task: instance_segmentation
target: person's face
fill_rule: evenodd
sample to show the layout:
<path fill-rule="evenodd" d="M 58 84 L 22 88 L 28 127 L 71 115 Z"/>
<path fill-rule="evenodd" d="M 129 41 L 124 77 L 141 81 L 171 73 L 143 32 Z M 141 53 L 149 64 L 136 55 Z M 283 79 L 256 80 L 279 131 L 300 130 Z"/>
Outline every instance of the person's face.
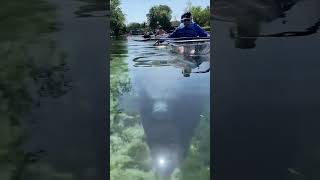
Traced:
<path fill-rule="evenodd" d="M 191 19 L 190 18 L 186 18 L 181 21 L 183 22 L 185 26 L 187 26 L 191 23 Z"/>

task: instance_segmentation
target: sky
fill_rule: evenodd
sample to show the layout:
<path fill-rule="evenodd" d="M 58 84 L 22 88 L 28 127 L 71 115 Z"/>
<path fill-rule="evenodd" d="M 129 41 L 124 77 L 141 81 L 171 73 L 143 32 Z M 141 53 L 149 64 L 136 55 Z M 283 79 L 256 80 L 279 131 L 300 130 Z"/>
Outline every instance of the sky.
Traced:
<path fill-rule="evenodd" d="M 126 16 L 126 24 L 128 24 L 132 22 L 136 22 L 141 23 L 147 20 L 146 15 L 152 6 L 161 4 L 163 5 L 167 5 L 171 8 L 172 12 L 172 19 L 173 21 L 175 16 L 176 17 L 178 21 L 179 20 L 185 9 L 189 0 L 120 0 L 121 2 L 121 6 L 120 6 L 123 12 Z M 195 0 L 190 3 L 194 6 L 198 6 L 205 7 L 210 5 L 210 0 Z"/>

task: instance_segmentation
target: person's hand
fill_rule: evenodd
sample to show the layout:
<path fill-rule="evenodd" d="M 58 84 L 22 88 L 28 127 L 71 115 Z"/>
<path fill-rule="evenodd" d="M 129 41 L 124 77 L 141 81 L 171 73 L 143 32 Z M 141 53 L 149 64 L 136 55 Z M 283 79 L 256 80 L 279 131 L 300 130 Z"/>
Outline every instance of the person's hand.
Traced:
<path fill-rule="evenodd" d="M 160 41 L 158 39 L 154 44 L 154 46 L 158 46 L 160 43 Z"/>

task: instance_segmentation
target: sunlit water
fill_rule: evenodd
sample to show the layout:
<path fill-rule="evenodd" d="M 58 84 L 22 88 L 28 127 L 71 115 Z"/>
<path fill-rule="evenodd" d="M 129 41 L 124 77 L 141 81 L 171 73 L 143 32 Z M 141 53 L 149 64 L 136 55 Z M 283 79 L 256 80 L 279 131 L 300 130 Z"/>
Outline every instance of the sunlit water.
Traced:
<path fill-rule="evenodd" d="M 138 36 L 130 36 L 126 39 L 122 40 L 117 40 L 113 43 L 117 47 L 122 47 L 127 50 L 127 54 L 118 53 L 110 56 L 117 57 L 125 57 L 124 62 L 126 62 L 128 67 L 128 74 L 130 81 L 130 90 L 120 97 L 120 109 L 124 112 L 131 115 L 138 114 L 144 130 L 152 161 L 152 166 L 155 170 L 157 174 L 165 176 L 169 175 L 177 168 L 182 165 L 190 148 L 191 141 L 199 124 L 202 117 L 209 118 L 210 96 L 210 85 L 209 81 L 210 75 L 209 70 L 210 66 L 209 59 L 209 54 L 198 56 L 186 56 L 172 52 L 170 48 L 163 46 L 153 46 L 154 42 L 150 41 L 141 42 L 133 40 L 142 38 Z M 114 52 L 121 51 L 121 48 L 116 48 Z M 210 159 L 209 154 L 205 153 L 208 160 Z M 205 143 L 210 144 L 209 139 Z M 208 131 L 207 136 L 210 136 Z"/>

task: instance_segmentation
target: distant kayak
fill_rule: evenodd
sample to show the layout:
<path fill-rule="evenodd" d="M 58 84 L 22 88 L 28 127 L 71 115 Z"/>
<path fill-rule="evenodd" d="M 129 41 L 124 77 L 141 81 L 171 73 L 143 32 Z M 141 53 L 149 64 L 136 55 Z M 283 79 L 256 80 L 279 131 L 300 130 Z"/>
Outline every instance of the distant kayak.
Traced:
<path fill-rule="evenodd" d="M 145 39 L 135 39 L 132 41 L 142 41 L 140 42 L 147 41 L 156 41 L 160 39 L 156 38 L 147 38 Z"/>
<path fill-rule="evenodd" d="M 141 36 L 146 39 L 153 37 L 152 36 L 148 34 L 146 35 Z"/>

